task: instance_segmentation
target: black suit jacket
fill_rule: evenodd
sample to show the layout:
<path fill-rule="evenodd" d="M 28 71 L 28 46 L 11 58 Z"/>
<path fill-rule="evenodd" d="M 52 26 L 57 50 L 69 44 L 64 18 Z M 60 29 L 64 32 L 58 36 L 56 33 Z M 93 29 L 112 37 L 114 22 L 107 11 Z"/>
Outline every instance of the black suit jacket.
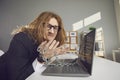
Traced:
<path fill-rule="evenodd" d="M 32 38 L 25 33 L 21 32 L 17 34 L 16 34 L 11 41 L 8 51 L 2 56 L 0 58 L 0 80 L 24 80 L 34 72 L 34 70 L 32 65 L 33 61 L 37 58 L 35 57 L 38 57 L 37 46 L 38 46 Z"/>

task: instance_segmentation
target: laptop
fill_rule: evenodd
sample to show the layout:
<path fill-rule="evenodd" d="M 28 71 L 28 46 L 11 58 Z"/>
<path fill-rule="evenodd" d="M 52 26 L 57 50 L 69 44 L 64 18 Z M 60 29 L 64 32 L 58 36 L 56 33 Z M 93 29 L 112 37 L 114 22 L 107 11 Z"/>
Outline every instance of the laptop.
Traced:
<path fill-rule="evenodd" d="M 78 58 L 74 59 L 65 59 L 59 60 L 59 62 L 55 60 L 56 61 L 54 61 L 49 65 L 48 65 L 44 71 L 43 70 L 42 75 L 51 76 L 60 76 L 64 77 L 62 76 L 69 77 L 87 77 L 92 75 L 92 71 L 93 59 L 94 50 L 95 36 L 95 31 L 97 30 L 93 30 L 91 31 L 82 37 L 83 38 L 79 40 L 81 40 L 79 46 L 80 47 L 78 53 Z"/>

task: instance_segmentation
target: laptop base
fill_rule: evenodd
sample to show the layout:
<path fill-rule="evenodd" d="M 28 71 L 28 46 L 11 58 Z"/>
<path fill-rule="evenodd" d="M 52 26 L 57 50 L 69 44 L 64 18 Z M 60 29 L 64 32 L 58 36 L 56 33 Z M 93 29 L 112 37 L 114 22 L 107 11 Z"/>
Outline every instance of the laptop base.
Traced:
<path fill-rule="evenodd" d="M 68 61 L 68 59 L 66 63 L 66 60 L 63 65 L 53 64 L 47 66 L 47 70 L 46 68 L 45 71 L 43 71 L 42 75 L 51 76 L 58 76 L 71 77 L 86 77 L 90 76 L 90 75 L 87 70 L 83 68 L 83 66 L 76 63 L 74 59 L 72 62 L 73 63 L 67 63 Z M 57 62 L 52 62 L 55 63 Z"/>

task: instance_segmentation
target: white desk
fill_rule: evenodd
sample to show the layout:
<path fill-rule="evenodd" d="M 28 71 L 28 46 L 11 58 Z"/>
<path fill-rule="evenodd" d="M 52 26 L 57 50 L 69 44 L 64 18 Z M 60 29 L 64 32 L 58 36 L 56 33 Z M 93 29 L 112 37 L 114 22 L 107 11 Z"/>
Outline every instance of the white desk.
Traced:
<path fill-rule="evenodd" d="M 120 63 L 115 62 L 105 59 L 98 57 L 95 56 L 94 58 L 93 65 L 93 72 L 92 76 L 88 77 L 63 77 L 49 76 L 44 76 L 39 73 L 35 72 L 37 73 L 34 73 L 25 80 L 120 80 Z M 45 69 L 40 69 L 43 70 Z"/>

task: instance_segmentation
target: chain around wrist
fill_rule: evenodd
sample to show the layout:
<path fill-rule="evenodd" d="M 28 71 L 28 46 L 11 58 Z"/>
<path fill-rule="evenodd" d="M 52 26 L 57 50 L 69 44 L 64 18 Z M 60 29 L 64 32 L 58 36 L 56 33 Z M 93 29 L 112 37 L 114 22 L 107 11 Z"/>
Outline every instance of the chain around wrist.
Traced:
<path fill-rule="evenodd" d="M 47 62 L 48 60 L 48 58 L 45 58 L 44 55 L 47 50 L 47 48 L 43 49 L 40 47 L 38 47 L 37 50 L 39 53 L 38 61 L 41 62 Z"/>

